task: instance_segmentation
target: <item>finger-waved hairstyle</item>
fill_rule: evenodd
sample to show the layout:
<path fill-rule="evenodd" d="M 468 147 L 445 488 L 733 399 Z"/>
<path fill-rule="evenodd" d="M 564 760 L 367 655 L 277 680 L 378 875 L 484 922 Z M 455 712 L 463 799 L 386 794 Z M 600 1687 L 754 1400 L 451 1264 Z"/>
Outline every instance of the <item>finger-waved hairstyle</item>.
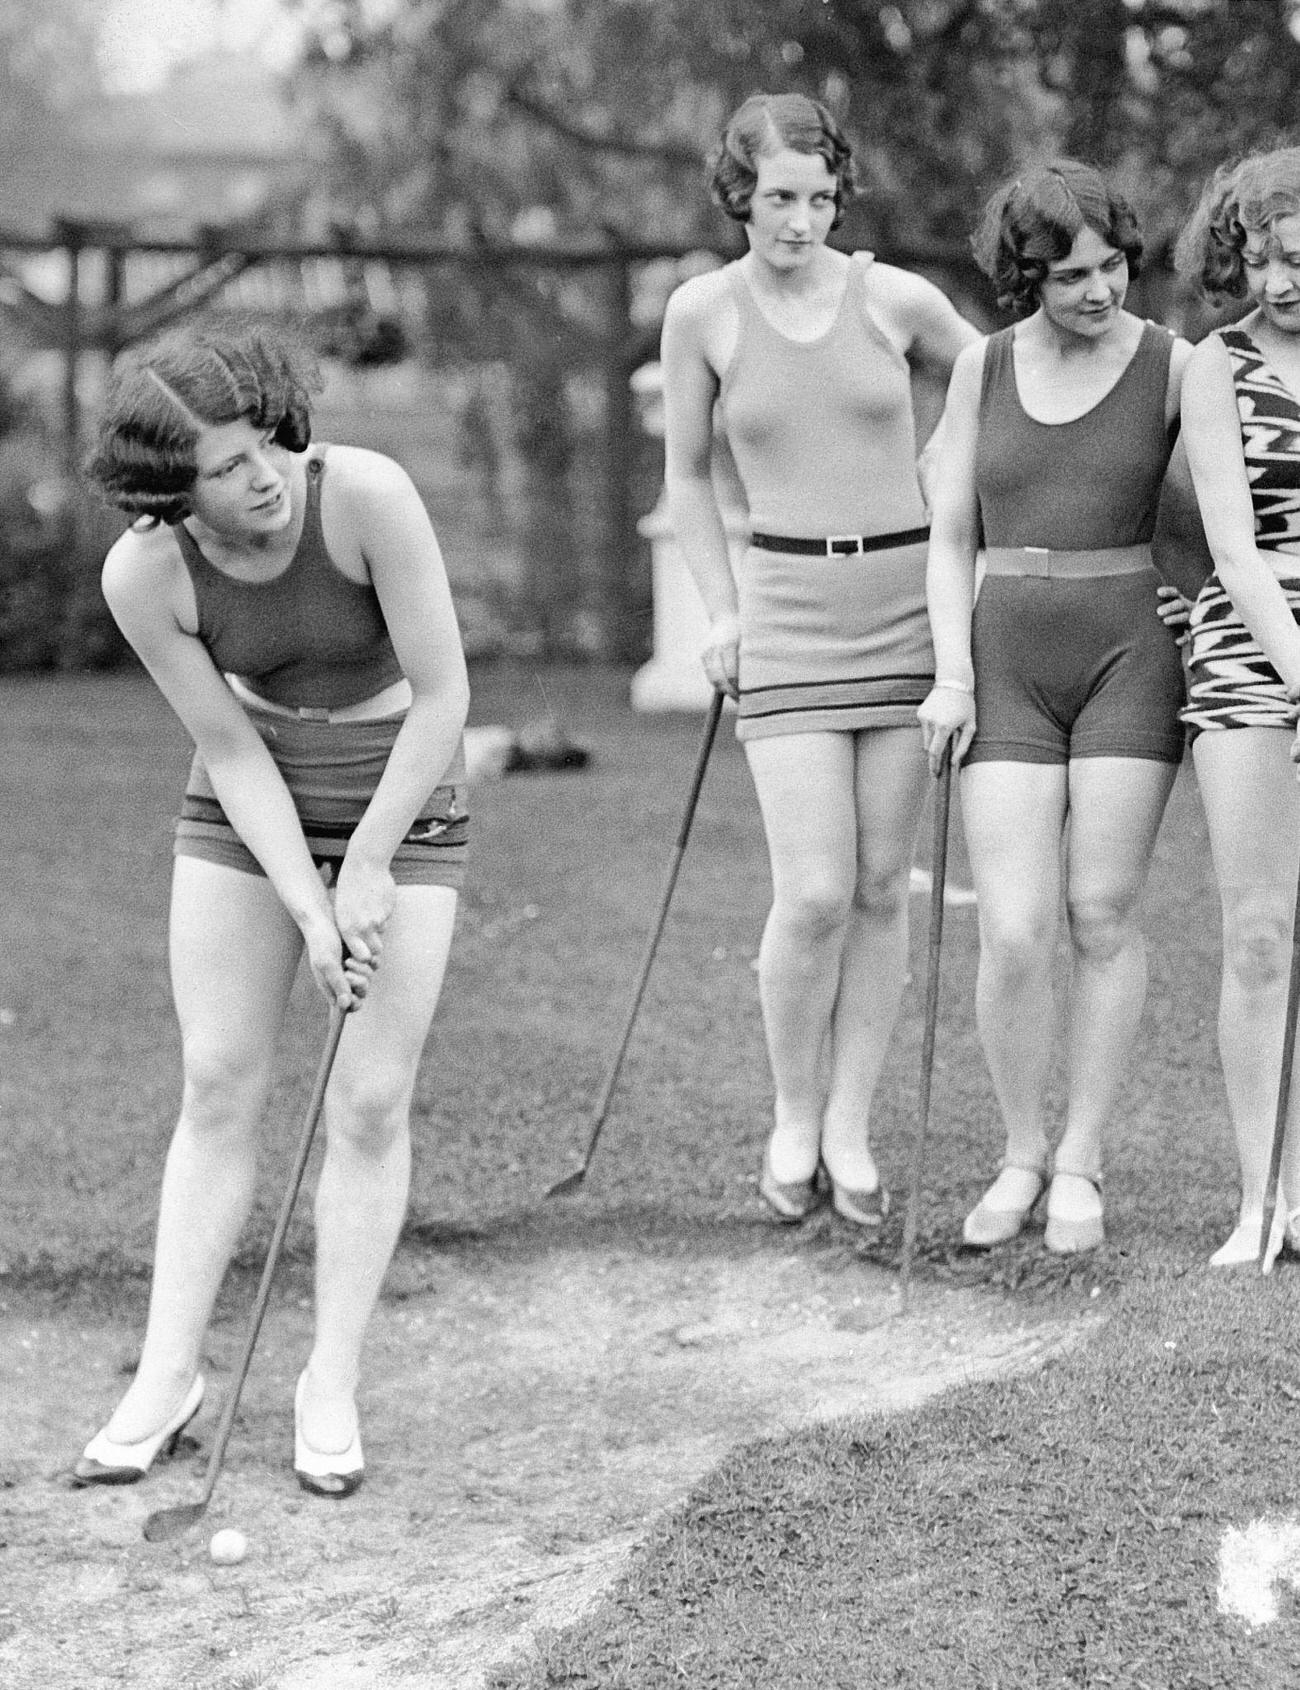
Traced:
<path fill-rule="evenodd" d="M 1130 278 L 1139 273 L 1143 242 L 1137 219 L 1127 201 L 1110 187 L 1093 167 L 1076 160 L 1062 158 L 1037 167 L 998 189 L 989 200 L 971 244 L 977 261 L 996 286 L 999 305 L 1026 316 L 1037 308 L 1039 291 L 1051 265 L 1066 259 L 1080 231 L 1087 226 L 1127 256 Z"/>
<path fill-rule="evenodd" d="M 1222 166 L 1204 187 L 1197 207 L 1178 239 L 1174 259 L 1179 273 L 1217 303 L 1244 297 L 1248 290 L 1242 254 L 1248 234 L 1266 232 L 1277 218 L 1300 212 L 1300 147 L 1291 146 L 1253 154 L 1238 162 Z"/>
<path fill-rule="evenodd" d="M 728 216 L 741 223 L 749 221 L 759 158 L 785 149 L 821 156 L 836 180 L 834 229 L 840 225 L 847 202 L 857 189 L 850 145 L 827 107 L 805 95 L 755 93 L 743 102 L 726 124 L 717 150 L 710 161 L 712 193 Z"/>
<path fill-rule="evenodd" d="M 110 503 L 134 517 L 175 525 L 187 516 L 196 475 L 195 445 L 202 429 L 245 419 L 259 430 L 272 430 L 275 443 L 299 453 L 311 442 L 309 395 L 321 385 L 315 357 L 283 329 L 250 318 L 208 317 L 193 320 L 125 352 L 115 365 L 86 474 Z"/>

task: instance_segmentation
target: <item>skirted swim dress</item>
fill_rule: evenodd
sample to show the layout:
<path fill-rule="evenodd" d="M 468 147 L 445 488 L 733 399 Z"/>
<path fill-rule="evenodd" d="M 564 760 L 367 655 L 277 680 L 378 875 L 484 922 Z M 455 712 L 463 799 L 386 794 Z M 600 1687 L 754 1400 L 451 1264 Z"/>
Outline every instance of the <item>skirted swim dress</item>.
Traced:
<path fill-rule="evenodd" d="M 765 318 L 736 263 L 729 270 L 740 319 L 738 344 L 720 385 L 726 431 L 745 492 L 754 533 L 804 540 L 915 534 L 927 521 L 917 476 L 910 373 L 906 360 L 873 319 L 865 296 L 869 253 L 852 260 L 841 306 L 828 332 L 812 341 L 792 341 Z M 916 726 L 916 711 L 933 683 L 934 662 L 925 604 L 926 541 L 923 534 L 907 543 L 848 555 L 813 555 L 749 546 L 738 571 L 740 626 L 738 737 L 743 740 L 781 734 Z"/>

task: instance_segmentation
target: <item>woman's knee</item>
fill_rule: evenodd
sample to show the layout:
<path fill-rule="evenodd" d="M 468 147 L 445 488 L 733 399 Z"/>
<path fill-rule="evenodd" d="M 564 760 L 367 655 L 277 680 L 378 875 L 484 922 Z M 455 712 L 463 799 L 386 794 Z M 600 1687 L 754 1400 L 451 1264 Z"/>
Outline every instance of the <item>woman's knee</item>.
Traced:
<path fill-rule="evenodd" d="M 991 976 L 1006 981 L 1018 981 L 1039 975 L 1045 966 L 1050 967 L 1056 936 L 1055 914 L 1025 906 L 996 908 L 982 902 L 980 909 L 980 968 L 986 980 Z"/>
<path fill-rule="evenodd" d="M 210 1133 L 253 1132 L 257 1127 L 270 1083 L 270 1062 L 263 1053 L 250 1051 L 243 1046 L 192 1035 L 183 1041 L 183 1117 L 193 1130 Z"/>
<path fill-rule="evenodd" d="M 1290 961 L 1292 912 L 1288 899 L 1262 892 L 1235 900 L 1224 914 L 1224 968 L 1245 990 L 1266 991 L 1280 984 L 1288 973 Z"/>
<path fill-rule="evenodd" d="M 789 933 L 805 942 L 814 943 L 840 933 L 847 923 L 854 905 L 855 893 L 852 882 L 829 879 L 805 882 L 795 887 L 778 887 L 773 908 L 778 921 Z"/>
<path fill-rule="evenodd" d="M 404 1068 L 373 1063 L 361 1070 L 336 1075 L 327 1097 L 327 1124 L 332 1139 L 345 1139 L 354 1150 L 375 1158 L 382 1158 L 400 1141 L 408 1129 L 412 1077 Z"/>
<path fill-rule="evenodd" d="M 900 919 L 906 911 L 910 890 L 911 860 L 901 866 L 878 867 L 867 866 L 861 869 L 854 889 L 852 902 L 855 912 L 876 923 L 887 924 Z"/>
<path fill-rule="evenodd" d="M 1085 961 L 1101 964 L 1112 961 L 1133 943 L 1138 934 L 1136 915 L 1138 894 L 1125 891 L 1106 896 L 1068 896 L 1067 901 L 1067 917 L 1071 943 L 1076 954 Z"/>

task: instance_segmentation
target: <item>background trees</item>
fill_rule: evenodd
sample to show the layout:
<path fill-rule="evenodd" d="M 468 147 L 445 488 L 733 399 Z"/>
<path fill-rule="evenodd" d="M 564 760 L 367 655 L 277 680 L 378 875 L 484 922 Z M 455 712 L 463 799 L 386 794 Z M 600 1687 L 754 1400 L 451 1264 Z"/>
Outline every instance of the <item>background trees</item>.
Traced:
<path fill-rule="evenodd" d="M 1064 150 L 1099 162 L 1124 184 L 1144 220 L 1151 257 L 1133 301 L 1138 309 L 1197 332 L 1207 319 L 1168 270 L 1170 244 L 1207 172 L 1225 158 L 1300 127 L 1300 0 L 763 0 L 309 0 L 264 0 L 269 13 L 297 20 L 303 48 L 289 78 L 301 121 L 315 138 L 306 188 L 295 202 L 267 209 L 265 227 L 319 238 L 441 241 L 463 252 L 513 243 L 534 248 L 540 261 L 528 269 L 446 264 L 425 271 L 423 322 L 344 324 L 375 362 L 408 346 L 437 377 L 465 489 L 474 489 L 484 553 L 511 560 L 492 584 L 524 646 L 638 656 L 649 634 L 647 574 L 624 517 L 651 504 L 659 471 L 652 446 L 619 467 L 616 407 L 630 370 L 654 354 L 663 301 L 688 269 L 741 251 L 741 237 L 710 202 L 702 163 L 728 111 L 755 88 L 804 90 L 830 103 L 855 139 L 863 187 L 839 238 L 932 274 L 971 315 L 992 317 L 993 303 L 968 254 L 969 227 L 987 190 L 1032 158 Z M 0 10 L 0 134 L 17 171 L 54 169 L 71 95 L 91 77 L 106 0 L 12 0 Z M 540 260 L 561 247 L 619 249 L 654 242 L 693 256 L 584 270 Z"/>

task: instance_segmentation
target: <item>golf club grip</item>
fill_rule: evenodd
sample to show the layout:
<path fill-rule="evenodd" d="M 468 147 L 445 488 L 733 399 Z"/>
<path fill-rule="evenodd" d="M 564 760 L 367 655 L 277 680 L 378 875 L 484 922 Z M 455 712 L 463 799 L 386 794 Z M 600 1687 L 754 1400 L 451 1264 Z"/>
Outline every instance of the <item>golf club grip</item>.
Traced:
<path fill-rule="evenodd" d="M 951 740 L 942 752 L 935 803 L 929 933 L 917 1125 L 900 1264 L 900 1278 L 903 1290 L 907 1290 L 919 1221 L 920 1190 L 928 1129 L 937 1020 L 942 932 L 943 928 L 952 773 Z"/>
<path fill-rule="evenodd" d="M 1258 1256 L 1262 1265 L 1266 1253 L 1275 1214 L 1282 1162 L 1285 1146 L 1298 1015 L 1300 1011 L 1300 879 L 1298 879 L 1293 917 L 1291 963 L 1284 1026 L 1284 1034 L 1274 1128 L 1267 1172 Z"/>
<path fill-rule="evenodd" d="M 618 1045 L 593 1110 L 591 1134 L 584 1159 L 584 1166 L 596 1146 L 621 1068 L 666 920 L 698 802 L 725 700 L 723 693 L 715 690 L 707 712 L 704 729 L 681 822 L 662 890 L 655 920 L 645 947 Z"/>
<path fill-rule="evenodd" d="M 304 1126 L 268 1248 L 244 1344 L 216 1432 L 205 1475 L 203 1502 L 209 1500 L 222 1464 L 242 1392 L 268 1303 L 271 1287 L 321 1115 L 325 1094 L 348 1012 L 332 1004 L 326 1043 L 319 1063 Z"/>

